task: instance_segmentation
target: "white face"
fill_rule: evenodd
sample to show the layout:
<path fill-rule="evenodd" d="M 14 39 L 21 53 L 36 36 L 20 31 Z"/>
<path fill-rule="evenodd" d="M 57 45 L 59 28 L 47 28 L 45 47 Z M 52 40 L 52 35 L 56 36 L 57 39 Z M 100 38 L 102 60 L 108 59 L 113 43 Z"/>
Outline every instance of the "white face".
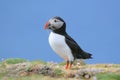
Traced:
<path fill-rule="evenodd" d="M 53 30 L 61 28 L 63 26 L 64 22 L 58 19 L 53 18 L 49 20 L 50 25 L 49 28 L 49 29 Z"/>

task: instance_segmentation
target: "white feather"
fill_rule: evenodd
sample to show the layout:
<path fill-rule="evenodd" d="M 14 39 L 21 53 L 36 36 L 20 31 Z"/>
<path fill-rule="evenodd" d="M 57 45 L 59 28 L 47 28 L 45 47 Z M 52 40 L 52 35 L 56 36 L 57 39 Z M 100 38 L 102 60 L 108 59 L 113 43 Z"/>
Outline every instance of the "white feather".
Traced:
<path fill-rule="evenodd" d="M 51 32 L 49 36 L 49 43 L 52 49 L 60 56 L 67 61 L 67 60 L 72 61 L 74 60 L 74 58 L 70 49 L 66 43 L 65 41 L 65 37 L 63 35 L 57 34 L 53 32 Z"/>

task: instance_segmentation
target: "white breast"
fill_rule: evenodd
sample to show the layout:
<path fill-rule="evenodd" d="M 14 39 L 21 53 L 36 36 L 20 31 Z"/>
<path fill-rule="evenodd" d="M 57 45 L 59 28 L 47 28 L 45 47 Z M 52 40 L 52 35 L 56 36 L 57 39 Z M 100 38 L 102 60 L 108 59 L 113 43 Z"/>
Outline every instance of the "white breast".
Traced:
<path fill-rule="evenodd" d="M 69 47 L 68 46 L 65 42 L 65 37 L 61 35 L 57 34 L 53 32 L 51 32 L 49 36 L 49 43 L 52 49 L 59 55 L 66 60 L 73 61 L 74 59 L 74 58 Z"/>

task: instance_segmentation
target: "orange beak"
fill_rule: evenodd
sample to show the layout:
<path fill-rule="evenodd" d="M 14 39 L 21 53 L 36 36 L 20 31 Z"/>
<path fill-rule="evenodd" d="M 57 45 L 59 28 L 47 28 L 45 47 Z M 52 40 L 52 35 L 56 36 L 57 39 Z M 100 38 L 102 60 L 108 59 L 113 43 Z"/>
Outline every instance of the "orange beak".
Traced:
<path fill-rule="evenodd" d="M 47 22 L 44 27 L 44 29 L 48 29 L 50 23 L 48 22 Z"/>

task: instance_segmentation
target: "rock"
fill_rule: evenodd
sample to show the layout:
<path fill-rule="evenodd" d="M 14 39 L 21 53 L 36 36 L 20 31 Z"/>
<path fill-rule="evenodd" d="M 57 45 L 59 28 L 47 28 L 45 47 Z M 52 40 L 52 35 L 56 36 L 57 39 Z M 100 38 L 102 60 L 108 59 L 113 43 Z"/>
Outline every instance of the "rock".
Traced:
<path fill-rule="evenodd" d="M 54 70 L 51 68 L 45 65 L 41 65 L 39 66 L 39 65 L 32 68 L 29 70 L 27 71 L 30 73 L 41 74 L 45 76 L 54 76 Z"/>
<path fill-rule="evenodd" d="M 77 78 L 81 78 L 90 79 L 91 77 L 96 75 L 97 74 L 102 72 L 104 70 L 100 69 L 97 69 L 93 68 L 95 69 L 91 68 L 82 68 L 84 69 L 80 69 L 76 71 L 75 76 Z"/>
<path fill-rule="evenodd" d="M 77 76 L 73 73 L 70 73 L 65 76 L 68 78 L 73 78 Z"/>
<path fill-rule="evenodd" d="M 97 77 L 95 76 L 93 76 L 92 80 L 97 80 Z"/>
<path fill-rule="evenodd" d="M 41 66 L 38 70 L 39 74 L 48 75 L 52 74 L 53 72 L 52 68 L 49 67 L 45 65 L 43 66 Z"/>
<path fill-rule="evenodd" d="M 86 79 L 92 78 L 91 77 L 91 75 L 89 74 L 85 74 L 82 76 Z"/>

